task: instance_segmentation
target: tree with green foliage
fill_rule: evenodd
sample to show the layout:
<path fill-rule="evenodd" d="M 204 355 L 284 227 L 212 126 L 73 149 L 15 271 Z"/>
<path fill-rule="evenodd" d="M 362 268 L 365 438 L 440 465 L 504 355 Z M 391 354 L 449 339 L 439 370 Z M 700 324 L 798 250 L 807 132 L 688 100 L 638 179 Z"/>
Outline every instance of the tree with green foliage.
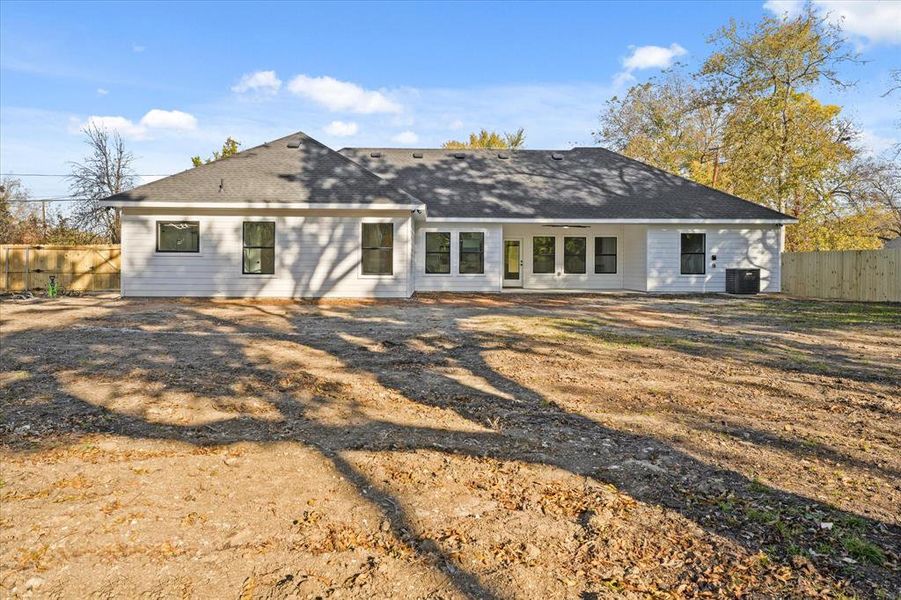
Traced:
<path fill-rule="evenodd" d="M 526 138 L 523 127 L 514 132 L 507 132 L 502 134 L 484 129 L 477 133 L 470 133 L 468 142 L 462 142 L 454 140 L 449 140 L 442 145 L 442 148 L 454 150 L 477 149 L 507 149 L 514 150 L 522 148 L 524 146 Z"/>
<path fill-rule="evenodd" d="M 239 152 L 240 142 L 229 136 L 224 142 L 220 151 L 214 151 L 211 157 L 205 160 L 198 155 L 191 158 L 193 166 L 196 167 L 235 155 Z"/>
<path fill-rule="evenodd" d="M 892 169 L 880 159 L 863 160 L 861 150 L 856 145 L 859 135 L 853 123 L 842 117 L 840 106 L 820 103 L 813 95 L 822 85 L 849 86 L 838 75 L 839 65 L 858 60 L 846 46 L 841 31 L 809 7 L 795 18 L 767 17 L 753 27 L 732 22 L 709 39 L 715 48 L 691 79 L 672 72 L 664 78 L 633 86 L 622 98 L 612 98 L 605 107 L 595 139 L 614 150 L 656 166 L 799 218 L 799 224 L 787 227 L 786 244 L 787 250 L 834 249 L 877 246 L 892 221 Z"/>

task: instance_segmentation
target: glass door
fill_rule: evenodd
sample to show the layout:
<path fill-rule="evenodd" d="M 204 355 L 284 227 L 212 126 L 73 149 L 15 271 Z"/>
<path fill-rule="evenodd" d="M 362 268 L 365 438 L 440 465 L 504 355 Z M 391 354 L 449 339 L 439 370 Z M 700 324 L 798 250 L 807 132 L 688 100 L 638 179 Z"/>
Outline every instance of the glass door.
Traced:
<path fill-rule="evenodd" d="M 521 246 L 522 244 L 520 239 L 504 239 L 504 278 L 503 285 L 506 287 L 522 287 L 522 259 Z"/>

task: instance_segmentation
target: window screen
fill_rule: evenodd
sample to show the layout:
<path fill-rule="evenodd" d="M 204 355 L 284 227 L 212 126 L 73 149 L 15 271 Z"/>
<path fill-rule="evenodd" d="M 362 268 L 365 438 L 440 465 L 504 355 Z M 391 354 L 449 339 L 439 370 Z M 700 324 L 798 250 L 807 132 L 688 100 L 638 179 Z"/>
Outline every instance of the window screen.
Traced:
<path fill-rule="evenodd" d="M 706 235 L 698 233 L 681 233 L 681 274 L 704 274 L 706 263 L 705 255 L 706 251 Z"/>
<path fill-rule="evenodd" d="M 450 262 L 451 241 L 449 232 L 425 232 L 425 239 L 426 250 L 425 261 L 425 272 L 428 274 L 449 274 L 451 269 Z"/>
<path fill-rule="evenodd" d="M 242 272 L 246 274 L 274 274 L 275 228 L 275 222 L 243 222 L 243 249 Z"/>
<path fill-rule="evenodd" d="M 533 273 L 553 273 L 555 270 L 555 236 L 537 236 L 533 238 Z"/>
<path fill-rule="evenodd" d="M 393 275 L 393 223 L 362 223 L 362 274 L 367 275 Z"/>
<path fill-rule="evenodd" d="M 577 274 L 582 274 L 586 273 L 586 252 L 587 242 L 585 237 L 564 237 L 564 273 Z"/>
<path fill-rule="evenodd" d="M 157 221 L 157 252 L 199 252 L 199 222 L 195 221 Z"/>
<path fill-rule="evenodd" d="M 484 274 L 484 232 L 461 232 L 459 235 L 460 260 L 459 269 L 460 274 Z"/>
<path fill-rule="evenodd" d="M 616 237 L 595 237 L 595 265 L 594 269 L 596 274 L 615 274 L 617 271 L 617 241 Z"/>

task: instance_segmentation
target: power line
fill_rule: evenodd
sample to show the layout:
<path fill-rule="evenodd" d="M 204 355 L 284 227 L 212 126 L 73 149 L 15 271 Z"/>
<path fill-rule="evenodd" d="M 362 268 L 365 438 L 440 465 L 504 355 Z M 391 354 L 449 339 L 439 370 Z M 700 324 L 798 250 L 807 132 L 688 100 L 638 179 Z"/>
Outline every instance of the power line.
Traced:
<path fill-rule="evenodd" d="M 72 174 L 56 174 L 34 173 L 0 173 L 0 176 L 7 177 L 70 177 Z M 144 177 L 165 177 L 172 174 L 135 174 L 135 176 Z"/>
<path fill-rule="evenodd" d="M 11 200 L 9 201 L 15 204 L 35 204 L 39 202 L 80 202 L 90 200 L 90 198 L 28 198 L 24 200 Z"/>

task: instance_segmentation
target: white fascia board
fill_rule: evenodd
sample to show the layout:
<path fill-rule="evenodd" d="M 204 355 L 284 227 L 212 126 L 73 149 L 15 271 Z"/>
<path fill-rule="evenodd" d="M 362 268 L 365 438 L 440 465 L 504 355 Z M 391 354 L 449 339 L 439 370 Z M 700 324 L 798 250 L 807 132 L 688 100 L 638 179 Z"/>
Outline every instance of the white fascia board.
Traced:
<path fill-rule="evenodd" d="M 790 218 L 770 219 L 640 219 L 559 219 L 537 218 L 467 218 L 429 217 L 426 222 L 433 223 L 498 223 L 521 224 L 552 224 L 556 225 L 579 224 L 786 224 L 797 223 L 797 219 Z"/>
<path fill-rule="evenodd" d="M 329 210 L 361 210 L 388 211 L 425 209 L 422 204 L 388 204 L 344 203 L 295 203 L 279 202 L 275 203 L 257 202 L 157 202 L 133 201 L 100 201 L 102 205 L 120 208 L 175 208 L 190 212 L 191 209 L 220 209 L 224 210 L 243 209 L 267 209 L 271 210 L 294 209 Z"/>

